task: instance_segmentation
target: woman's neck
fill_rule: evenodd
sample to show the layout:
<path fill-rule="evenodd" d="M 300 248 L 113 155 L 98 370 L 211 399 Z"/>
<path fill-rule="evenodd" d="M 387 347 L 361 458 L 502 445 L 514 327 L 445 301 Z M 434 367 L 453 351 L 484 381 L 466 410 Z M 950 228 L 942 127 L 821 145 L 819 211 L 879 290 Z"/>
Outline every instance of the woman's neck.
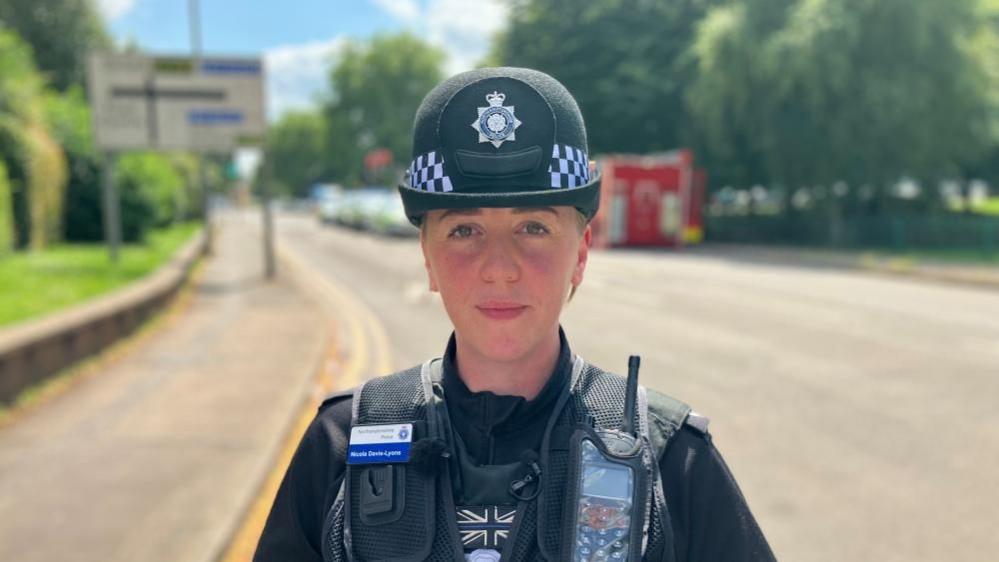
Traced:
<path fill-rule="evenodd" d="M 455 360 L 457 371 L 468 389 L 473 392 L 489 391 L 499 395 L 521 396 L 528 400 L 532 400 L 541 392 L 551 375 L 557 362 L 560 350 L 560 338 L 557 332 L 520 358 L 512 361 L 496 361 L 484 356 L 469 346 L 463 345 L 460 335 L 456 335 Z"/>

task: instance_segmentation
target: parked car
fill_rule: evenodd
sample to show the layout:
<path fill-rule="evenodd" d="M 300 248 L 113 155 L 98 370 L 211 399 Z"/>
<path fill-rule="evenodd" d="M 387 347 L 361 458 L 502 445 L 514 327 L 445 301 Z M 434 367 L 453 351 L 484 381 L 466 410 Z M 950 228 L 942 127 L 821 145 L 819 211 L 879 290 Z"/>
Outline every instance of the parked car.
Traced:
<path fill-rule="evenodd" d="M 325 224 L 331 224 L 336 222 L 336 215 L 340 206 L 343 204 L 344 196 L 344 191 L 338 184 L 316 184 L 312 189 L 312 197 L 316 215 L 320 221 Z"/>
<path fill-rule="evenodd" d="M 371 218 L 377 209 L 383 205 L 387 191 L 383 188 L 373 188 L 369 187 L 345 191 L 343 201 L 336 215 L 336 223 L 356 229 L 368 229 L 371 225 Z"/>
<path fill-rule="evenodd" d="M 415 236 L 419 234 L 419 230 L 411 224 L 405 214 L 401 198 L 395 192 L 389 192 L 389 196 L 384 199 L 380 208 L 376 209 L 370 220 L 371 230 L 385 235 L 396 236 Z"/>

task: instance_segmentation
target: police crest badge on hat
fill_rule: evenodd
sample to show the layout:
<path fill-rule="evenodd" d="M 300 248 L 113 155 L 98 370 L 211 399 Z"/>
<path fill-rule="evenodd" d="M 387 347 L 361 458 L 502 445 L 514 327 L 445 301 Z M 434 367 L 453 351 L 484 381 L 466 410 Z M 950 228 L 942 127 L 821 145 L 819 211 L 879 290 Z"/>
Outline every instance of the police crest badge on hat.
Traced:
<path fill-rule="evenodd" d="M 495 91 L 485 96 L 490 105 L 486 107 L 478 107 L 478 117 L 471 125 L 479 134 L 479 143 L 488 142 L 499 148 L 504 141 L 515 141 L 515 129 L 522 124 L 514 115 L 515 106 L 503 106 L 506 95 Z"/>

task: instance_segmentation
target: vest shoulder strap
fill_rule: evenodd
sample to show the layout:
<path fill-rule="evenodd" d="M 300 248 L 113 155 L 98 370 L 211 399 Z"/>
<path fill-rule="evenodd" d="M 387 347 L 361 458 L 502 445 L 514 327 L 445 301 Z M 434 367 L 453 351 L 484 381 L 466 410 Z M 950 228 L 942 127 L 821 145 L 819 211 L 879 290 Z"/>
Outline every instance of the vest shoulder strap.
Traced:
<path fill-rule="evenodd" d="M 330 512 L 328 530 L 324 532 L 324 560 L 331 562 L 362 560 L 373 562 L 420 562 L 431 558 L 431 553 L 447 553 L 446 559 L 461 559 L 462 553 L 449 486 L 439 484 L 451 482 L 445 465 L 439 474 L 408 463 L 348 464 L 342 489 Z M 430 374 L 437 360 L 405 370 L 369 380 L 353 391 L 352 426 L 413 423 L 414 444 L 425 438 L 436 439 L 440 434 L 435 396 Z M 389 499 L 378 498 L 386 493 Z"/>
<path fill-rule="evenodd" d="M 428 394 L 421 373 L 424 367 L 420 365 L 388 375 L 374 378 L 355 389 L 353 420 L 354 425 L 401 423 L 425 418 Z M 359 407 L 363 404 L 364 408 Z"/>

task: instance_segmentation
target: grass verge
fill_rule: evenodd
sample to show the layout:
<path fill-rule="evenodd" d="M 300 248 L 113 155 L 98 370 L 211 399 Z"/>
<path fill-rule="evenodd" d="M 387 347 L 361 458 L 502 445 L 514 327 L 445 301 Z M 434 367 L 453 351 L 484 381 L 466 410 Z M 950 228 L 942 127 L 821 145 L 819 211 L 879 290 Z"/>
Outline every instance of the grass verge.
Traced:
<path fill-rule="evenodd" d="M 145 244 L 129 244 L 122 247 L 117 265 L 111 262 L 105 244 L 57 244 L 42 251 L 21 253 L 0 257 L 0 328 L 77 304 L 125 285 L 152 272 L 172 257 L 201 227 L 198 223 L 191 222 L 151 231 Z"/>

